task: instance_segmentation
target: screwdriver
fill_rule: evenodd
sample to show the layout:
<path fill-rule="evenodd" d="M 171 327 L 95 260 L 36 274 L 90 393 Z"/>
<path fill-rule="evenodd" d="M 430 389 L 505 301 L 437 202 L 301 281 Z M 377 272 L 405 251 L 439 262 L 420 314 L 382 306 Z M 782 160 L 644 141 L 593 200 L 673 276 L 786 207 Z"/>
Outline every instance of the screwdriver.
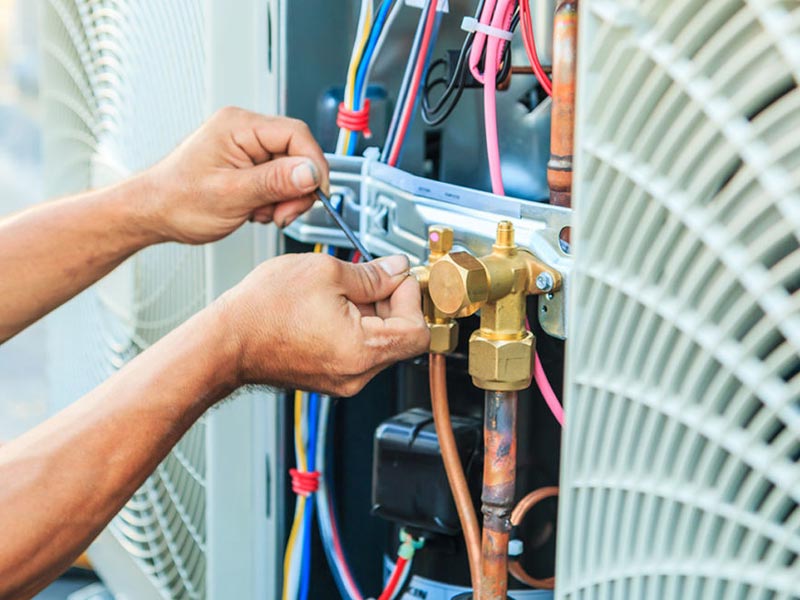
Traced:
<path fill-rule="evenodd" d="M 319 189 L 316 189 L 316 195 L 330 215 L 348 239 L 366 261 L 372 261 L 374 258 L 364 246 L 358 238 L 356 234 L 349 226 L 333 206 L 329 198 Z"/>

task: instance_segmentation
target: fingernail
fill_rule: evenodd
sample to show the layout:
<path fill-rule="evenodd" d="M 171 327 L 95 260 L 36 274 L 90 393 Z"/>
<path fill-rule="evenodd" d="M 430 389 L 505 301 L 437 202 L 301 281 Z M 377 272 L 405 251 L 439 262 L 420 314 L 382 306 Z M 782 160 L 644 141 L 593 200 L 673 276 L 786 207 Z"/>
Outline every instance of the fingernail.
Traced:
<path fill-rule="evenodd" d="M 292 224 L 298 217 L 300 215 L 296 215 L 289 217 L 285 218 L 282 225 L 281 224 L 281 228 L 285 228 Z"/>
<path fill-rule="evenodd" d="M 309 161 L 306 161 L 294 167 L 291 174 L 291 178 L 293 183 L 297 189 L 304 190 L 312 189 L 318 185 L 319 178 L 317 169 L 313 162 Z"/>
<path fill-rule="evenodd" d="M 409 259 L 404 255 L 393 255 L 377 261 L 379 266 L 391 277 L 406 273 L 409 269 Z"/>

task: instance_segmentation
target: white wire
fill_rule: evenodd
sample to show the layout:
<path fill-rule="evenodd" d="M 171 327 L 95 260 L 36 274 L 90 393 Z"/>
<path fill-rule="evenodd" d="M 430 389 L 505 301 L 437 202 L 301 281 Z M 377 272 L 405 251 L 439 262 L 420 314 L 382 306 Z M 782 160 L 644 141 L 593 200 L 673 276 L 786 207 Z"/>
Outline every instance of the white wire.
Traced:
<path fill-rule="evenodd" d="M 359 52 L 362 40 L 364 40 L 364 29 L 369 26 L 370 17 L 372 13 L 372 0 L 362 0 L 361 5 L 354 43 L 349 63 L 347 79 L 344 95 L 345 106 L 350 92 L 350 87 L 355 85 L 355 76 L 351 78 L 350 73 L 351 69 L 357 68 L 356 61 L 359 56 Z M 336 154 L 346 154 L 346 140 L 347 136 L 344 129 L 340 129 L 337 141 L 336 150 Z"/>
<path fill-rule="evenodd" d="M 395 0 L 395 3 L 386 19 L 383 28 L 374 48 L 371 60 L 367 68 L 365 75 L 365 80 L 360 100 L 363 107 L 367 91 L 368 85 L 376 60 L 379 55 L 393 23 L 405 2 L 405 0 Z"/>
<path fill-rule="evenodd" d="M 328 501 L 328 491 L 325 478 L 327 454 L 325 450 L 330 409 L 332 401 L 329 396 L 322 395 L 320 405 L 320 415 L 316 453 L 316 466 L 321 475 L 318 489 L 315 494 L 317 511 L 317 517 L 319 522 L 323 544 L 333 547 L 333 529 Z M 350 580 L 344 574 L 346 567 L 334 552 L 333 557 L 342 580 L 349 593 L 350 599 L 361 600 L 362 596 L 358 590 L 354 588 Z"/>
<path fill-rule="evenodd" d="M 405 565 L 399 581 L 390 599 L 391 600 L 395 600 L 398 596 L 398 595 L 405 586 L 409 576 L 411 569 L 413 561 L 413 555 Z"/>

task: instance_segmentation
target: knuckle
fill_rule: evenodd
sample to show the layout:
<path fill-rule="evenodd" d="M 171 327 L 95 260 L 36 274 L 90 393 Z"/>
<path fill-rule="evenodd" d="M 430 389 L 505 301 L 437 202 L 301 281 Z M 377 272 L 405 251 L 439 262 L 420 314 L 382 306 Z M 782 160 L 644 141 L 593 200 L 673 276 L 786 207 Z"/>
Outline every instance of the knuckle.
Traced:
<path fill-rule="evenodd" d="M 290 181 L 290 175 L 283 169 L 273 167 L 264 169 L 262 180 L 262 188 L 268 193 L 283 198 L 292 188 Z"/>
<path fill-rule="evenodd" d="M 228 105 L 216 111 L 214 117 L 220 120 L 228 120 L 239 117 L 243 111 L 241 108 L 232 105 Z"/>
<path fill-rule="evenodd" d="M 373 297 L 380 293 L 382 278 L 379 269 L 375 264 L 369 263 L 365 263 L 360 268 L 361 274 L 360 281 L 363 288 L 363 292 L 367 295 Z"/>

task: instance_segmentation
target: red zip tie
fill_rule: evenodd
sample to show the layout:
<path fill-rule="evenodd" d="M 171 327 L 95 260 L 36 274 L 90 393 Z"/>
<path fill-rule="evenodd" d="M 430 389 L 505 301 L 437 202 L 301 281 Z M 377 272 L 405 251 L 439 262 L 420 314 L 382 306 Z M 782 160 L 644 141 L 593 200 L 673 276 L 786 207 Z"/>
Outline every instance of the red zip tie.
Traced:
<path fill-rule="evenodd" d="M 295 494 L 301 495 L 307 497 L 318 490 L 319 486 L 320 471 L 302 472 L 294 468 L 288 470 L 291 477 L 292 489 Z"/>
<path fill-rule="evenodd" d="M 336 123 L 338 127 L 354 132 L 363 132 L 366 139 L 372 138 L 372 134 L 369 128 L 369 120 L 370 100 L 366 98 L 363 108 L 359 110 L 347 109 L 343 102 L 339 104 Z"/>

